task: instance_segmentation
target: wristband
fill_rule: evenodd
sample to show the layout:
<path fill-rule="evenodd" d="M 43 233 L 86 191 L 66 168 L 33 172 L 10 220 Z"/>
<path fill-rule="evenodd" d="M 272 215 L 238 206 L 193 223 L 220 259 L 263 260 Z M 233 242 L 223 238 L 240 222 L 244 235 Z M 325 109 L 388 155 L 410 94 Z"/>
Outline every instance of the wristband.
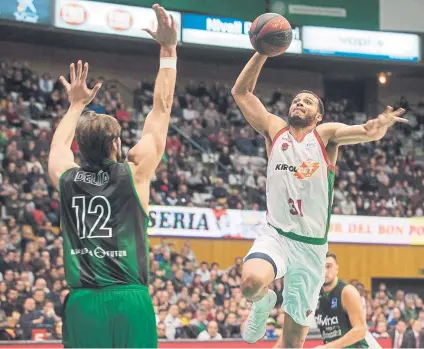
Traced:
<path fill-rule="evenodd" d="M 172 69 L 177 70 L 177 58 L 161 58 L 160 61 L 160 69 Z"/>

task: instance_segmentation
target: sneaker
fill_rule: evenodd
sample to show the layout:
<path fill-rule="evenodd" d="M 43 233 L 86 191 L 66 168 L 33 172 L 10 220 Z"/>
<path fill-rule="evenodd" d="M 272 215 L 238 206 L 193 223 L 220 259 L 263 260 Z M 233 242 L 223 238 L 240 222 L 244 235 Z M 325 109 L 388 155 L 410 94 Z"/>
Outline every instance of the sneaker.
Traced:
<path fill-rule="evenodd" d="M 272 290 L 268 290 L 268 293 L 260 301 L 253 303 L 251 310 L 247 319 L 242 333 L 242 337 L 246 342 L 251 344 L 255 343 L 264 337 L 266 332 L 266 322 L 271 312 L 275 306 L 277 299 L 276 293 Z"/>

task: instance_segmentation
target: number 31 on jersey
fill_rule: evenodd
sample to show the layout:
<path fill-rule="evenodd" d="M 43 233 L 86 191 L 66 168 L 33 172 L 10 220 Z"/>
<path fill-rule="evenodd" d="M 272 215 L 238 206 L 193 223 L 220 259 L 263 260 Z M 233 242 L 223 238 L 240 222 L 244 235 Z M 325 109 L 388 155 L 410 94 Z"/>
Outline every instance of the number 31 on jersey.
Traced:
<path fill-rule="evenodd" d="M 298 200 L 294 201 L 291 197 L 288 201 L 288 203 L 290 206 L 290 214 L 295 215 L 300 215 L 300 217 L 303 217 L 302 206 L 302 200 Z"/>

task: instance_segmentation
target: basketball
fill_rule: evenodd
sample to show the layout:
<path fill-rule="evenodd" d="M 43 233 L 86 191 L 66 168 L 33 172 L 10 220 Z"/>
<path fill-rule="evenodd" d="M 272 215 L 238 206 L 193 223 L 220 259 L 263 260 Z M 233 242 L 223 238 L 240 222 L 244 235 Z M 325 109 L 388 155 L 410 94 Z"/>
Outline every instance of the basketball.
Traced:
<path fill-rule="evenodd" d="M 254 20 L 249 32 L 250 41 L 254 49 L 261 54 L 271 57 L 280 55 L 286 51 L 290 45 L 292 40 L 292 31 L 291 26 L 287 19 L 280 15 L 275 13 L 267 13 L 261 15 Z"/>

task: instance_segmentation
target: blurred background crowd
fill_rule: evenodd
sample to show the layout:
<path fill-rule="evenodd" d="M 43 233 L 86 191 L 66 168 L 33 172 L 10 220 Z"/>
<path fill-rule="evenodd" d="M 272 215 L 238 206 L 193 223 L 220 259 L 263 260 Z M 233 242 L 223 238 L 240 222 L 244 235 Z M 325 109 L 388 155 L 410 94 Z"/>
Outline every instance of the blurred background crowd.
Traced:
<path fill-rule="evenodd" d="M 66 95 L 57 81 L 48 74 L 39 75 L 25 62 L 0 62 L 0 330 L 0 339 L 30 339 L 32 328 L 48 328 L 48 339 L 61 339 L 62 304 L 68 292 L 64 276 L 62 238 L 59 229 L 59 195 L 48 183 L 47 164 L 50 140 L 60 118 L 65 114 L 68 104 Z M 246 122 L 232 99 L 229 86 L 219 84 L 207 85 L 201 82 L 191 82 L 185 87 L 179 85 L 172 110 L 172 119 L 166 151 L 151 186 L 151 204 L 179 206 L 206 206 L 218 208 L 265 210 L 266 154 L 264 141 Z M 242 259 L 237 257 L 234 265 L 222 271 L 217 263 L 209 265 L 197 260 L 188 243 L 178 254 L 170 244 L 151 247 L 151 282 L 150 289 L 157 316 L 157 330 L 160 339 L 194 338 L 205 339 L 240 338 L 240 325 L 247 316 L 249 307 L 239 288 Z M 424 103 L 412 108 L 402 97 L 397 104 L 407 109 L 408 125 L 396 126 L 382 141 L 347 147 L 339 152 L 333 212 L 338 214 L 406 217 L 423 216 L 423 168 L 417 164 L 408 149 L 403 148 L 404 140 L 413 137 L 418 141 L 423 141 Z M 143 80 L 133 94 L 133 107 L 125 105 L 117 83 L 99 76 L 103 86 L 89 108 L 95 112 L 115 115 L 122 125 L 122 144 L 125 153 L 140 138 L 143 120 L 152 106 L 153 84 Z M 422 300 L 414 294 L 405 295 L 401 290 L 391 294 L 382 284 L 378 294 L 368 293 L 360 282 L 354 281 L 362 295 L 370 329 L 376 336 L 389 336 L 403 319 L 407 328 L 415 318 L 424 326 L 424 311 Z M 335 121 L 350 124 L 365 122 L 367 116 L 358 112 L 350 100 L 326 101 L 325 121 Z M 269 110 L 278 115 L 286 115 L 292 96 L 278 90 L 260 96 Z M 267 322 L 267 338 L 276 338 L 283 324 L 283 310 L 278 305 Z M 283 280 L 274 283 L 281 304 Z M 73 143 L 73 151 L 78 155 L 78 145 Z"/>

